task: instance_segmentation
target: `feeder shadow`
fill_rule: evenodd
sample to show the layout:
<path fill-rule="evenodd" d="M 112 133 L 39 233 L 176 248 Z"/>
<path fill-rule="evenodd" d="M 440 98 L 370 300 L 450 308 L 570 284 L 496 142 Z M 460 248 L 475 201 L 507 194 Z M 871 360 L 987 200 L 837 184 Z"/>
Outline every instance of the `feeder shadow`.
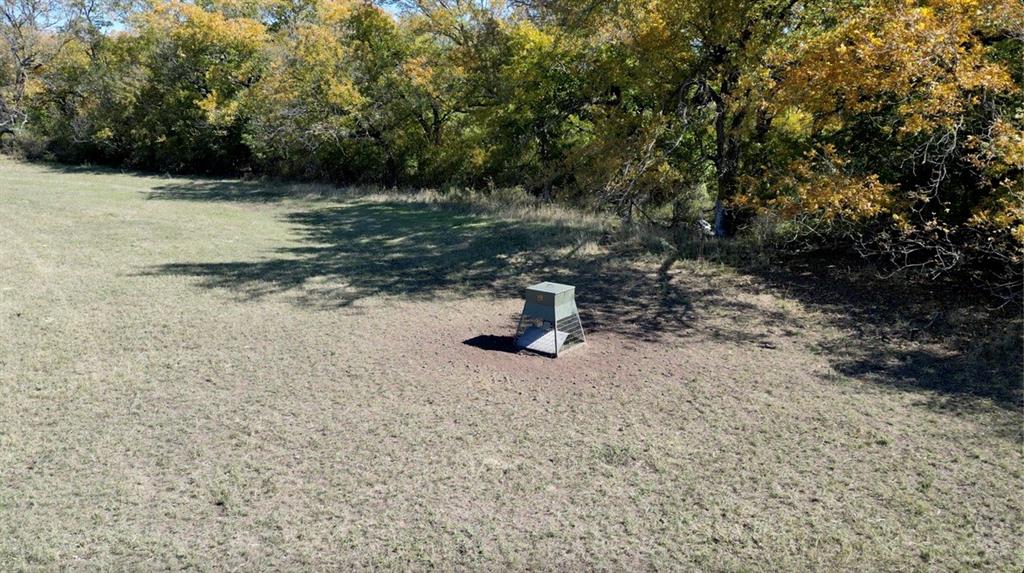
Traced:
<path fill-rule="evenodd" d="M 463 341 L 463 344 L 486 351 L 490 351 L 517 354 L 519 349 L 515 344 L 513 337 L 508 336 L 486 335 L 480 335 Z"/>

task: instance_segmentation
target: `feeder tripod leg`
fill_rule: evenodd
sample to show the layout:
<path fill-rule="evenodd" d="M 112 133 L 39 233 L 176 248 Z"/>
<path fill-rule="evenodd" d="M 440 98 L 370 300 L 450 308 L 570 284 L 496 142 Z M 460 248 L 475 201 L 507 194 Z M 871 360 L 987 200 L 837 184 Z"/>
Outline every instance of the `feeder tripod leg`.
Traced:
<path fill-rule="evenodd" d="M 557 325 L 557 318 L 553 323 L 554 342 L 553 340 L 554 345 L 555 357 L 557 358 L 559 354 L 558 330 Z"/>
<path fill-rule="evenodd" d="M 514 334 L 514 338 L 513 343 L 516 348 L 519 348 L 518 341 L 520 334 L 520 330 L 521 330 L 525 314 L 525 307 L 523 313 L 521 313 L 518 321 L 516 330 Z"/>

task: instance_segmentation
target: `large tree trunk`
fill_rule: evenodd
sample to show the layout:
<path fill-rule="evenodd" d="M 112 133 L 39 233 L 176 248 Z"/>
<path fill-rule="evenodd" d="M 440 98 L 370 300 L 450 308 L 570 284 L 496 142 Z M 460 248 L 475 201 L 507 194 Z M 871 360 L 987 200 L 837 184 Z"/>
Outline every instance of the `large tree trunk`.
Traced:
<path fill-rule="evenodd" d="M 714 165 L 716 173 L 717 193 L 716 192 L 714 232 L 716 237 L 725 237 L 728 233 L 725 218 L 726 217 L 724 202 L 734 196 L 736 191 L 739 159 L 739 146 L 736 136 L 736 130 L 742 121 L 742 111 L 737 111 L 730 117 L 727 100 L 738 81 L 738 72 L 730 72 L 722 82 L 719 90 L 711 90 L 711 97 L 715 104 L 715 118 L 716 150 L 714 158 Z"/>

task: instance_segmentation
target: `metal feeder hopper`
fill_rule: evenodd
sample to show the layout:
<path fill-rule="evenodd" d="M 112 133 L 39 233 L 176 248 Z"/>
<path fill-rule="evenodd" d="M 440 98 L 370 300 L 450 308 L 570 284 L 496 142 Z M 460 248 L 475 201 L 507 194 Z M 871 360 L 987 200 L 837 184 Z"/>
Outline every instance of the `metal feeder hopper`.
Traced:
<path fill-rule="evenodd" d="M 557 357 L 560 353 L 586 342 L 574 295 L 575 287 L 551 282 L 543 282 L 527 288 L 524 308 L 517 327 L 515 338 L 517 347 Z"/>

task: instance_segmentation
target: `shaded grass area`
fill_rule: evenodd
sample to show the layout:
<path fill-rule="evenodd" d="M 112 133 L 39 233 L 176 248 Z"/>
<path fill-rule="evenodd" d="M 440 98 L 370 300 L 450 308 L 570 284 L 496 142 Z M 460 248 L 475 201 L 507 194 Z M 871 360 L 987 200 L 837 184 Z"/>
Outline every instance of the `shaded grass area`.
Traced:
<path fill-rule="evenodd" d="M 341 206 L 328 206 L 286 214 L 282 218 L 300 239 L 300 244 L 278 250 L 268 259 L 205 263 L 173 263 L 146 270 L 151 274 L 187 275 L 198 277 L 202 286 L 229 289 L 246 299 L 291 292 L 299 303 L 320 307 L 345 307 L 369 296 L 386 295 L 425 300 L 440 296 L 520 297 L 526 285 L 547 279 L 577 285 L 581 306 L 592 330 L 612 329 L 651 339 L 669 330 L 685 329 L 691 318 L 689 304 L 692 294 L 686 290 L 665 288 L 663 278 L 607 254 L 596 256 L 592 251 L 600 231 L 563 220 L 514 220 L 470 213 L 463 209 L 420 201 L 384 199 L 354 200 Z M 720 304 L 740 304 L 721 299 Z M 703 296 L 714 296 L 710 288 Z"/>
<path fill-rule="evenodd" d="M 833 357 L 834 368 L 843 375 L 868 380 L 898 389 L 928 391 L 932 407 L 953 411 L 972 409 L 971 397 L 985 397 L 1009 411 L 1020 412 L 1024 404 L 1024 322 L 1020 309 L 1009 307 L 995 309 L 987 307 L 985 298 L 974 298 L 971 292 L 958 290 L 923 293 L 919 291 L 901 289 L 891 281 L 885 282 L 820 262 L 817 268 L 802 267 L 784 272 L 772 269 L 761 269 L 758 274 L 786 296 L 800 300 L 820 310 L 848 336 L 820 342 L 819 351 Z"/>
<path fill-rule="evenodd" d="M 315 205 L 312 209 L 289 212 L 281 218 L 300 240 L 300 244 L 275 251 L 274 256 L 257 260 L 210 263 L 175 263 L 147 269 L 147 273 L 198 276 L 205 287 L 229 289 L 246 299 L 291 292 L 298 303 L 318 307 L 346 307 L 368 296 L 385 295 L 419 299 L 447 296 L 520 297 L 526 285 L 545 280 L 556 280 L 575 285 L 590 329 L 611 329 L 654 340 L 666 331 L 688 328 L 690 294 L 679 288 L 666 288 L 665 277 L 634 265 L 597 244 L 613 230 L 609 221 L 527 201 L 483 196 L 460 197 L 429 192 L 389 193 L 353 192 L 315 186 L 280 186 L 248 182 L 200 181 L 156 186 L 147 198 L 157 200 L 229 202 L 263 202 L 315 197 L 344 198 L 343 204 Z M 714 295 L 710 288 L 700 294 Z"/>
<path fill-rule="evenodd" d="M 684 333 L 700 321 L 693 304 L 727 309 L 737 317 L 735 325 L 715 327 L 714 337 L 735 342 L 770 344 L 759 330 L 747 328 L 751 312 L 758 320 L 782 328 L 803 328 L 786 312 L 759 308 L 729 296 L 711 282 L 670 281 L 671 260 L 657 272 L 630 264 L 636 252 L 618 252 L 624 245 L 597 248 L 597 243 L 609 230 L 593 218 L 586 225 L 566 211 L 540 218 L 528 210 L 502 216 L 501 206 L 449 202 L 437 196 L 351 195 L 347 203 L 289 213 L 283 217 L 300 239 L 300 245 L 277 250 L 271 258 L 250 261 L 175 263 L 149 269 L 146 273 L 195 276 L 204 287 L 228 289 L 247 299 L 291 291 L 302 304 L 342 308 L 368 296 L 387 295 L 426 299 L 441 295 L 519 297 L 526 284 L 552 279 L 576 285 L 583 314 L 590 329 L 611 330 L 654 341 L 664 333 Z M 886 285 L 852 282 L 849 274 L 829 273 L 827 260 L 814 270 L 743 264 L 738 267 L 758 280 L 757 288 L 783 294 L 828 316 L 834 326 L 855 335 L 822 342 L 819 351 L 832 357 L 835 370 L 845 376 L 868 379 L 897 389 L 935 391 L 935 407 L 958 409 L 959 396 L 990 398 L 1009 410 L 1022 406 L 1021 317 L 1009 312 L 989 313 L 982 307 L 963 306 L 960 325 L 935 320 L 939 301 L 924 305 L 910 293 L 883 292 Z M 157 187 L 151 199 L 244 202 L 331 195 L 323 190 L 312 191 L 247 182 L 201 182 Z M 708 267 L 681 259 L 682 272 L 701 274 Z M 939 342 L 912 346 L 915 337 Z"/>
<path fill-rule="evenodd" d="M 606 223 L 569 212 L 507 201 L 476 204 L 428 193 L 400 194 L 230 181 L 173 179 L 101 170 L 49 168 L 0 160 L 0 569 L 372 569 L 563 570 L 1018 570 L 1024 511 L 1020 414 L 1012 396 L 991 388 L 1019 374 L 1020 363 L 996 343 L 979 352 L 980 331 L 951 319 L 941 341 L 928 313 L 863 295 L 834 277 L 742 269 L 683 260 L 659 272 L 658 261 L 637 259 L 628 244 L 605 244 Z M 589 345 L 558 360 L 510 353 L 507 343 L 523 286 L 546 278 L 578 284 Z"/>
<path fill-rule="evenodd" d="M 398 294 L 415 298 L 429 298 L 443 291 L 455 290 L 461 294 L 507 294 L 520 288 L 523 280 L 551 266 L 551 251 L 566 246 L 570 233 L 543 223 L 515 223 L 450 212 L 421 202 L 356 201 L 345 205 L 287 214 L 283 218 L 300 236 L 302 245 L 278 250 L 273 259 L 205 264 L 174 264 L 161 267 L 153 272 L 200 276 L 204 286 L 235 289 L 249 298 L 305 288 L 311 281 L 327 278 L 340 286 L 304 298 L 304 302 L 345 307 L 362 298 L 378 294 Z M 523 260 L 516 256 L 528 250 L 541 256 Z"/>

